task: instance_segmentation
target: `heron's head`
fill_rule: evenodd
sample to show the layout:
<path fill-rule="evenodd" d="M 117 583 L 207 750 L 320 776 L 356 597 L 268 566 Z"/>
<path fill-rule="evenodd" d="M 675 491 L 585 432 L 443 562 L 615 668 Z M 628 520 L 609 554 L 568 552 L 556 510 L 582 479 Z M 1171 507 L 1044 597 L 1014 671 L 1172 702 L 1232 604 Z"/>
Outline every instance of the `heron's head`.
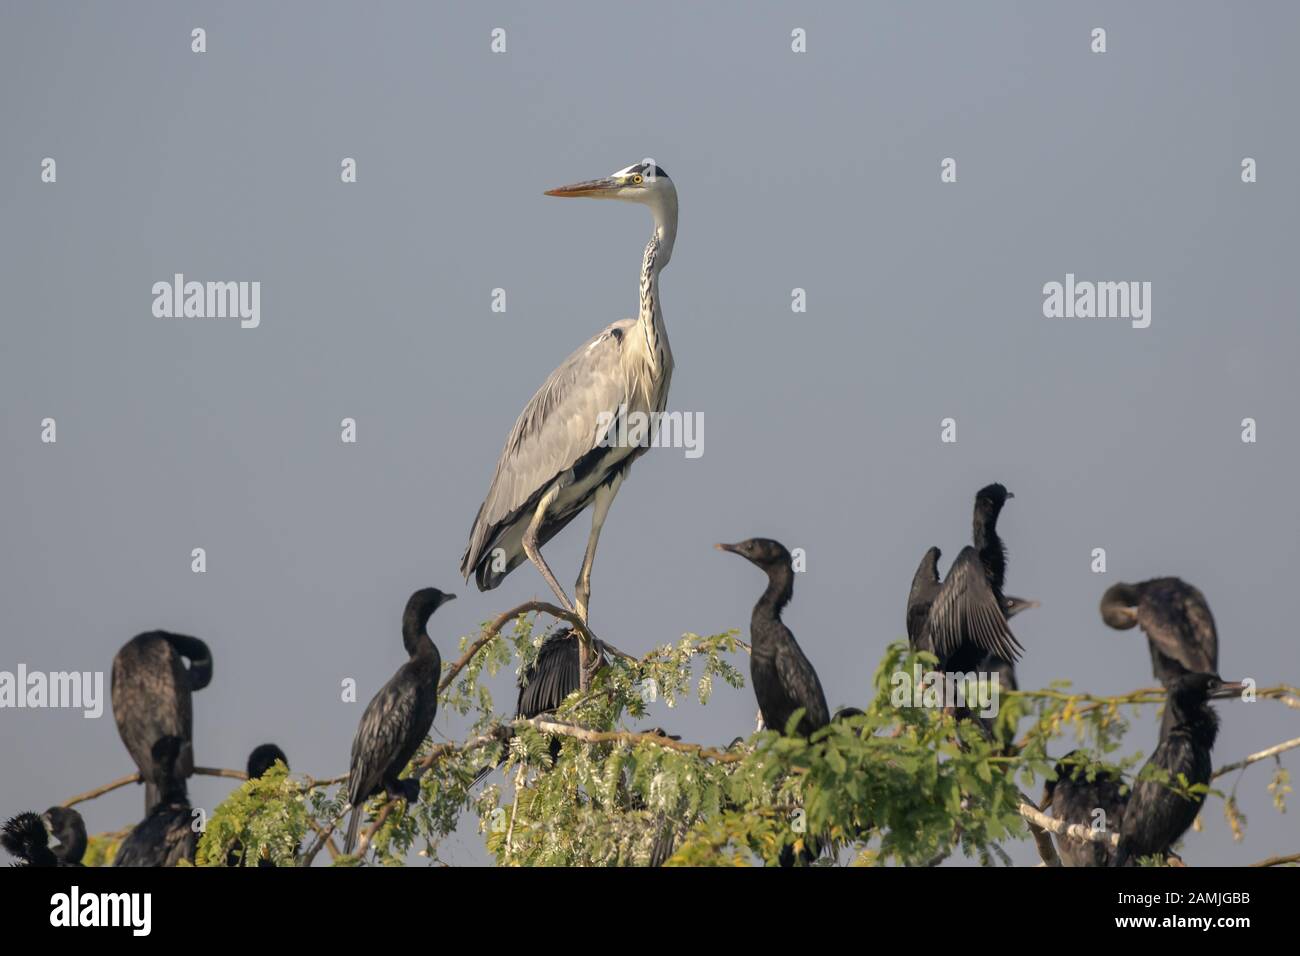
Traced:
<path fill-rule="evenodd" d="M 580 182 L 547 190 L 545 194 L 549 196 L 615 199 L 627 202 L 635 202 L 653 207 L 671 204 L 674 208 L 676 204 L 675 187 L 665 171 L 649 159 L 622 169 L 602 178 Z"/>
<path fill-rule="evenodd" d="M 735 544 L 716 544 L 715 548 L 740 555 L 765 570 L 769 570 L 780 567 L 789 567 L 792 559 L 787 549 L 776 540 L 764 538 L 752 538 Z"/>

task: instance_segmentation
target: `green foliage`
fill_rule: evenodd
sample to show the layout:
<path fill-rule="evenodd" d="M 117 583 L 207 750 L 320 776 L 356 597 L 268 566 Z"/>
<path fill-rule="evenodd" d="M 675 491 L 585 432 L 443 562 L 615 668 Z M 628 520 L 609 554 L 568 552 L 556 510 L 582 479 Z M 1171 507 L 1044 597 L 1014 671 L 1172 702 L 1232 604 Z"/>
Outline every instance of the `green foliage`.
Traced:
<path fill-rule="evenodd" d="M 213 812 L 199 841 L 195 862 L 201 866 L 225 866 L 228 852 L 237 844 L 243 845 L 242 866 L 255 866 L 265 857 L 278 866 L 294 866 L 299 846 L 309 827 L 310 819 L 308 798 L 301 786 L 290 778 L 283 763 L 278 761 L 260 779 L 246 781 L 229 795 Z"/>
<path fill-rule="evenodd" d="M 484 679 L 514 665 L 516 678 L 535 661 L 543 636 L 528 614 L 483 644 L 440 697 L 440 711 L 473 716 L 469 741 L 459 744 L 425 742 L 407 773 L 419 774 L 420 798 L 414 806 L 375 797 L 364 810 L 363 834 L 383 815 L 362 857 L 338 857 L 335 865 L 404 865 L 412 852 L 436 862 L 440 843 L 472 809 L 490 854 L 502 865 L 772 865 L 780 862 L 935 865 L 957 851 L 988 865 L 1010 863 L 1002 843 L 1030 837 L 1017 806 L 1051 777 L 1060 754 L 1081 749 L 1090 778 L 1103 768 L 1131 780 L 1144 755 L 1118 755 L 1127 726 L 1126 714 L 1163 701 L 1161 693 L 1143 692 L 1111 698 L 1072 693 L 1064 681 L 1039 691 L 1003 692 L 989 740 L 972 720 L 959 722 L 936 707 L 914 707 L 894 694 L 900 675 L 916 675 L 932 667 L 934 658 L 892 643 L 863 693 L 862 714 L 835 721 L 808 740 L 767 730 L 727 747 L 674 742 L 628 729 L 691 695 L 706 705 L 718 683 L 742 689 L 744 656 L 735 631 L 707 637 L 689 634 L 634 661 L 614 654 L 584 694 L 574 693 L 547 721 L 570 728 L 566 734 L 498 715 Z M 317 833 L 345 824 L 346 793 L 335 783 L 299 782 L 278 765 L 263 778 L 240 786 L 214 811 L 199 845 L 197 865 L 224 865 L 231 846 L 243 845 L 247 866 L 264 857 L 287 866 L 321 848 Z M 124 833 L 92 839 L 87 861 L 107 863 Z M 1279 764 L 1268 790 L 1283 813 L 1290 777 Z M 505 766 L 490 785 L 471 793 L 476 773 L 502 760 Z M 1229 825 L 1238 836 L 1245 822 L 1231 795 L 1223 804 Z M 1159 781 L 1188 797 L 1218 792 L 1166 779 Z M 462 638 L 461 655 L 479 638 Z M 559 740 L 559 755 L 552 761 L 551 740 Z"/>

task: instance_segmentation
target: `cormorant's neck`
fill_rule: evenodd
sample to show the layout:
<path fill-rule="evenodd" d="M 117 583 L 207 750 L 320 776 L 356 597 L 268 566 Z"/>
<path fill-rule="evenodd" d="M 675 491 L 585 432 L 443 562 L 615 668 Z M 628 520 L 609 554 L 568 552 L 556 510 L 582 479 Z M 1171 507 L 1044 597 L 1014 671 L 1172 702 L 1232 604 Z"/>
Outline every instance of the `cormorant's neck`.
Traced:
<path fill-rule="evenodd" d="M 789 565 L 781 565 L 767 570 L 769 584 L 754 608 L 754 617 L 779 621 L 783 610 L 792 597 L 793 587 L 793 571 Z"/>
<path fill-rule="evenodd" d="M 403 622 L 403 642 L 408 654 L 411 658 L 426 657 L 432 654 L 436 654 L 436 649 L 426 631 L 428 615 L 405 615 Z"/>
<path fill-rule="evenodd" d="M 978 552 L 993 587 L 1000 595 L 1003 584 L 1006 562 L 1006 554 L 1004 546 L 996 530 L 998 514 L 976 511 L 973 521 L 973 543 Z"/>
<path fill-rule="evenodd" d="M 1208 702 L 1203 700 L 1191 705 L 1179 703 L 1176 698 L 1171 698 L 1168 704 L 1163 728 L 1162 739 L 1166 739 L 1171 733 L 1183 733 L 1190 737 L 1196 745 L 1206 750 L 1211 750 L 1217 737 L 1218 725 L 1217 715 Z"/>

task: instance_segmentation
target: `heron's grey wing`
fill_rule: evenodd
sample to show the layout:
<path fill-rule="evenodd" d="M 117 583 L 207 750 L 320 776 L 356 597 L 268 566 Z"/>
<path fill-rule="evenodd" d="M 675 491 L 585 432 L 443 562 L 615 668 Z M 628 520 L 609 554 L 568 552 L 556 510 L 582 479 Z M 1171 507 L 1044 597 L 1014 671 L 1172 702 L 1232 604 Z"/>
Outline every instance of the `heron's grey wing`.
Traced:
<path fill-rule="evenodd" d="M 811 663 L 791 635 L 790 643 L 778 651 L 775 661 L 777 673 L 787 697 L 793 702 L 795 707 L 802 706 L 806 707 L 804 720 L 816 731 L 830 722 L 829 710 L 819 678 Z M 784 732 L 784 727 L 772 729 Z"/>
<path fill-rule="evenodd" d="M 1217 637 L 1213 620 L 1204 598 L 1198 590 L 1180 582 L 1146 587 L 1137 610 L 1138 624 L 1155 647 L 1167 657 L 1176 661 L 1189 671 L 1217 673 Z"/>
<path fill-rule="evenodd" d="M 491 545 L 498 526 L 516 513 L 599 444 L 598 424 L 603 411 L 612 417 L 629 398 L 630 384 L 626 379 L 621 355 L 634 321 L 629 319 L 612 324 L 575 351 L 551 374 L 521 412 L 500 455 L 490 487 L 474 523 L 460 570 L 467 578 Z"/>
<path fill-rule="evenodd" d="M 941 663 L 947 661 L 962 645 L 970 643 L 1011 663 L 1018 661 L 1023 649 L 1010 630 L 999 600 L 988 581 L 977 551 L 968 546 L 958 555 L 933 602 L 926 624 L 926 633 Z"/>

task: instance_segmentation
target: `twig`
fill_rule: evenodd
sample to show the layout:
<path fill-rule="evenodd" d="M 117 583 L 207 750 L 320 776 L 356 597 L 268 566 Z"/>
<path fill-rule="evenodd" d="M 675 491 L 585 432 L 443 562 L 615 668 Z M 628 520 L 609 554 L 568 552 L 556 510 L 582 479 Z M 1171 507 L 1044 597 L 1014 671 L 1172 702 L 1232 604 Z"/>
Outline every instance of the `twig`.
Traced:
<path fill-rule="evenodd" d="M 1300 863 L 1300 853 L 1283 856 L 1276 856 L 1270 857 L 1255 863 L 1249 864 L 1250 867 L 1269 867 L 1289 864 L 1290 863 Z"/>
<path fill-rule="evenodd" d="M 139 773 L 134 773 L 118 779 L 110 783 L 96 788 L 68 799 L 61 806 L 67 808 L 96 798 L 121 787 L 140 782 L 141 778 Z"/>
<path fill-rule="evenodd" d="M 1097 843 L 1102 843 L 1115 848 L 1119 843 L 1119 834 L 1111 831 L 1094 829 L 1082 824 L 1064 822 L 1048 816 L 1036 808 L 1021 794 L 1022 801 L 1018 808 L 1019 814 L 1032 824 L 1057 834 Z"/>
<path fill-rule="evenodd" d="M 1020 791 L 1022 817 L 1026 818 L 1031 834 L 1035 842 L 1040 858 L 1045 865 L 1051 867 L 1061 867 L 1061 862 L 1047 830 L 1032 817 L 1025 815 L 1024 811 L 1031 808 L 1040 816 L 1045 817 L 1029 797 Z"/>
<path fill-rule="evenodd" d="M 1251 755 L 1239 761 L 1223 766 L 1214 772 L 1212 779 L 1216 779 L 1221 776 L 1254 763 L 1277 755 L 1283 752 L 1300 747 L 1300 736 Z"/>
<path fill-rule="evenodd" d="M 594 638 L 587 626 L 578 615 L 547 602 L 533 600 L 522 604 L 498 615 L 460 657 L 446 671 L 439 684 L 440 693 L 448 688 L 462 670 L 484 646 L 492 640 L 506 623 L 527 613 L 541 612 L 566 621 L 578 632 L 580 638 L 591 642 Z"/>

